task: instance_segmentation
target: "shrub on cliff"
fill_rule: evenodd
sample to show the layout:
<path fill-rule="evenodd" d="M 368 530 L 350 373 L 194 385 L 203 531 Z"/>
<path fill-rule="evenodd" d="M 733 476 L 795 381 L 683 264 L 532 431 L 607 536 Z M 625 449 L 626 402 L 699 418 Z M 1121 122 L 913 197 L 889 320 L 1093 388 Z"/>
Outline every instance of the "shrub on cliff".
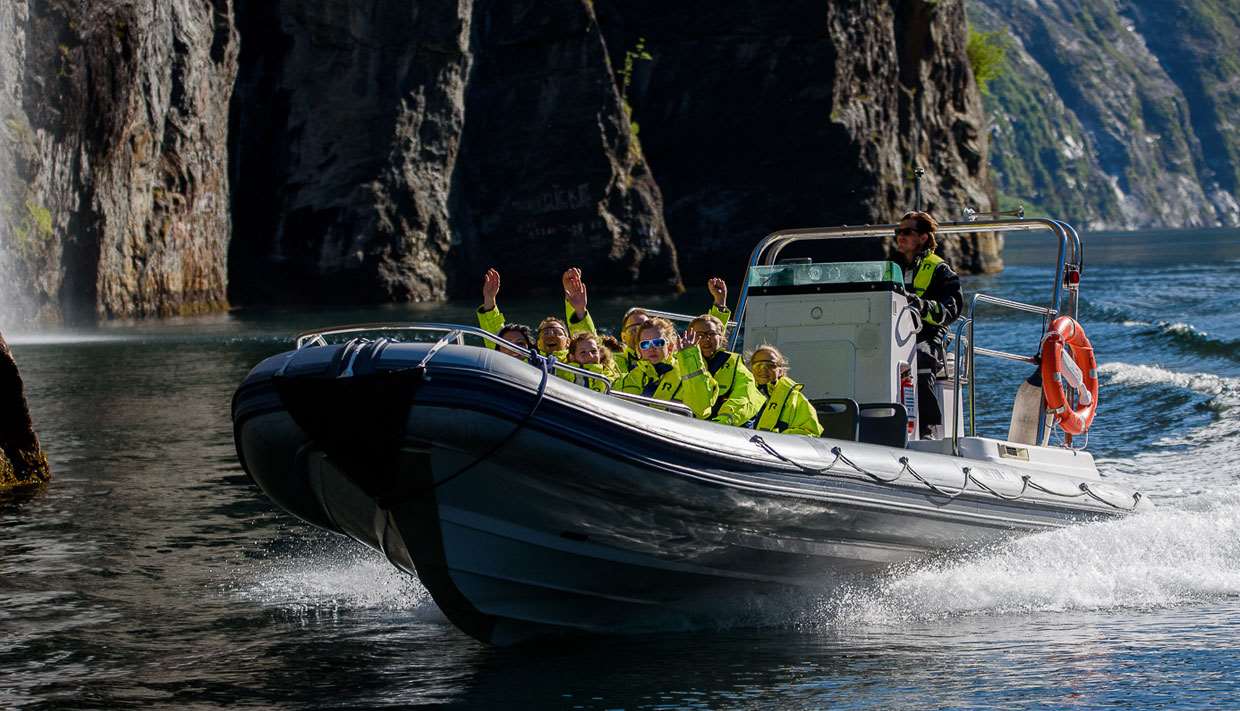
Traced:
<path fill-rule="evenodd" d="M 1002 31 L 980 32 L 970 26 L 966 48 L 968 59 L 980 91 L 984 94 L 989 94 L 987 84 L 1002 74 L 1005 68 L 1006 52 L 1006 42 Z"/>

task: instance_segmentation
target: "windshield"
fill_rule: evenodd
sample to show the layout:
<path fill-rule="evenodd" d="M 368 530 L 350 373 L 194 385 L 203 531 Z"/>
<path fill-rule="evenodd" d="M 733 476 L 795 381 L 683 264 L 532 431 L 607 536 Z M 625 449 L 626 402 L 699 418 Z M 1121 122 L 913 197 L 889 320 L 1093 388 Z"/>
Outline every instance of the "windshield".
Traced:
<path fill-rule="evenodd" d="M 808 263 L 767 265 L 750 267 L 749 282 L 751 286 L 783 286 L 879 282 L 903 283 L 903 273 L 898 265 L 890 261 L 866 261 L 858 262 Z"/>

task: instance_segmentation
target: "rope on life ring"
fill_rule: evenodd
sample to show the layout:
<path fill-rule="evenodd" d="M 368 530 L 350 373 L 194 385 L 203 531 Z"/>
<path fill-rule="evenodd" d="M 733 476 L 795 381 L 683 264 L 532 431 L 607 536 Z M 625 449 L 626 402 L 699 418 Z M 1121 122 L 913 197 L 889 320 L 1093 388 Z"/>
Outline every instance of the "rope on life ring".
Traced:
<path fill-rule="evenodd" d="M 1093 348 L 1082 326 L 1069 316 L 1060 316 L 1053 321 L 1041 347 L 1041 370 L 1043 391 L 1048 413 L 1055 416 L 1056 424 L 1068 435 L 1080 435 L 1088 430 L 1096 413 L 1098 402 L 1098 370 Z M 1076 406 L 1072 407 L 1064 382 L 1076 392 Z M 1070 347 L 1071 358 L 1064 358 L 1065 345 Z"/>

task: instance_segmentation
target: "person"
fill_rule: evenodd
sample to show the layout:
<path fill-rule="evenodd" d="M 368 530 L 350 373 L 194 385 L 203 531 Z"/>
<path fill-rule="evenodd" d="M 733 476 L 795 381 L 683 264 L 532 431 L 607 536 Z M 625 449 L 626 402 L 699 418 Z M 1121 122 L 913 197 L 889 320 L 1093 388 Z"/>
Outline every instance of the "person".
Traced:
<path fill-rule="evenodd" d="M 795 382 L 787 375 L 789 364 L 780 349 L 764 343 L 751 356 L 750 367 L 757 382 L 757 388 L 766 398 L 755 425 L 756 430 L 820 437 L 824 431 L 814 407 L 801 392 L 803 385 Z"/>
<path fill-rule="evenodd" d="M 921 428 L 920 435 L 924 438 L 934 435 L 934 428 L 943 424 L 942 412 L 933 387 L 938 374 L 944 370 L 945 358 L 944 338 L 946 327 L 960 315 L 963 307 L 963 296 L 958 276 L 947 262 L 935 254 L 938 223 L 928 212 L 912 211 L 903 215 L 895 231 L 897 250 L 908 267 L 905 277 L 909 303 L 921 316 L 922 326 L 917 335 L 918 411 Z"/>
<path fill-rule="evenodd" d="M 605 346 L 602 338 L 596 334 L 587 332 L 577 334 L 571 339 L 568 350 L 570 362 L 582 368 L 604 376 L 613 381 L 620 376 L 615 364 L 611 350 Z M 578 379 L 574 373 L 574 381 L 599 392 L 607 392 L 607 383 L 597 379 L 582 377 Z"/>
<path fill-rule="evenodd" d="M 700 315 L 690 323 L 689 328 L 695 335 L 695 341 L 706 363 L 710 373 L 719 386 L 719 393 L 712 407 L 710 417 L 713 421 L 734 426 L 742 426 L 754 417 L 762 406 L 764 398 L 756 386 L 753 374 L 749 371 L 740 355 L 723 349 L 724 341 L 724 326 L 720 319 L 712 315 Z"/>
<path fill-rule="evenodd" d="M 709 279 L 707 283 L 708 290 L 712 297 L 712 304 L 708 312 L 723 324 L 723 332 L 726 340 L 727 327 L 731 316 L 731 312 L 727 305 L 727 286 L 725 280 L 717 276 Z"/>
<path fill-rule="evenodd" d="M 630 371 L 642 360 L 638 349 L 638 332 L 651 318 L 644 309 L 634 307 L 627 310 L 622 319 L 620 329 L 620 338 L 624 349 L 616 355 L 616 364 L 618 369 L 622 374 Z"/>
<path fill-rule="evenodd" d="M 674 326 L 664 318 L 654 318 L 641 323 L 636 333 L 637 349 L 642 358 L 612 387 L 622 392 L 650 397 L 660 400 L 679 402 L 689 407 L 698 419 L 708 419 L 718 394 L 718 385 L 707 369 L 700 350 L 695 341 L 696 333 L 688 329 L 683 338 L 678 339 Z"/>
<path fill-rule="evenodd" d="M 531 329 L 524 324 L 506 323 L 501 327 L 496 335 L 516 345 L 526 349 L 530 349 L 534 341 Z M 503 354 L 519 358 L 525 358 L 527 354 L 502 345 L 493 344 Z"/>
<path fill-rule="evenodd" d="M 531 348 L 534 342 L 530 328 L 522 324 L 507 323 L 503 314 L 498 308 L 496 299 L 501 283 L 499 272 L 491 267 L 484 276 L 482 305 L 476 310 L 476 317 L 481 328 L 524 348 Z M 523 359 L 526 354 L 498 344 L 488 342 L 488 347 L 494 348 L 504 354 Z"/>

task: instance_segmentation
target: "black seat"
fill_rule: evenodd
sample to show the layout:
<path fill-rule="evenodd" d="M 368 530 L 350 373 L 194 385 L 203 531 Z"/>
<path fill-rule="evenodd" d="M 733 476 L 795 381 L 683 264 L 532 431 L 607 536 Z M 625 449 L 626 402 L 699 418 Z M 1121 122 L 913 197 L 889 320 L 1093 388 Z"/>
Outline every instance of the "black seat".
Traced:
<path fill-rule="evenodd" d="M 856 401 L 848 398 L 825 398 L 810 401 L 817 412 L 820 423 L 823 427 L 822 437 L 844 440 L 854 441 L 858 440 L 859 414 L 859 406 Z"/>
<path fill-rule="evenodd" d="M 862 442 L 904 448 L 907 444 L 907 411 L 903 404 L 897 403 L 869 403 L 859 405 L 859 418 L 858 439 Z"/>

